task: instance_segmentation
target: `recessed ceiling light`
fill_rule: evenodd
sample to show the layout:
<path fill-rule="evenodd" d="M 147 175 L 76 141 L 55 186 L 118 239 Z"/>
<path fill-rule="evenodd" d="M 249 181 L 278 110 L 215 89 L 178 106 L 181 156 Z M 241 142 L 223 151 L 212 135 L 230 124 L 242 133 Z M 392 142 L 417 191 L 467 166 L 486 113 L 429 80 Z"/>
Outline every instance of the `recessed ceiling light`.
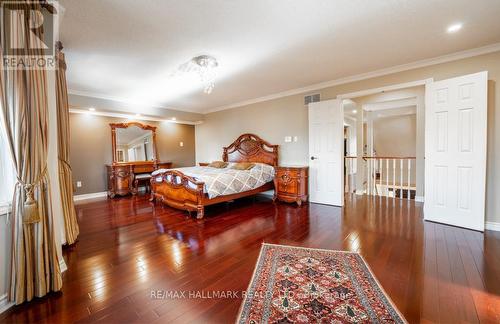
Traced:
<path fill-rule="evenodd" d="M 353 112 L 352 113 L 356 114 L 357 112 L 357 110 L 355 109 L 351 111 Z"/>
<path fill-rule="evenodd" d="M 457 24 L 453 24 L 448 27 L 447 30 L 448 33 L 454 33 L 460 30 L 463 26 L 463 24 L 461 23 L 455 23 Z"/>
<path fill-rule="evenodd" d="M 172 121 L 176 121 L 176 117 L 172 117 L 171 119 Z"/>
<path fill-rule="evenodd" d="M 92 107 L 88 109 L 89 111 L 94 112 L 95 110 L 96 109 Z"/>

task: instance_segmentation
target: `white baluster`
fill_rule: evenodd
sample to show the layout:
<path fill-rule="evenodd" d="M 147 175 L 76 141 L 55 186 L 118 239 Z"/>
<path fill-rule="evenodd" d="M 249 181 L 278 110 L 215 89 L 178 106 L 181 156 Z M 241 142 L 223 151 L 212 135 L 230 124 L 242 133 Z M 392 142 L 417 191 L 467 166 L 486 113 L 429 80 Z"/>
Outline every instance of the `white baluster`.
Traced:
<path fill-rule="evenodd" d="M 355 168 L 355 164 L 357 164 L 356 160 L 354 159 L 353 158 L 351 165 L 351 170 L 353 171 L 350 173 L 354 175 Z M 351 181 L 351 183 L 353 192 L 356 191 L 356 183 L 354 177 Z M 357 171 L 357 174 L 359 174 L 359 171 Z"/>
<path fill-rule="evenodd" d="M 400 159 L 400 179 L 399 183 L 400 191 L 400 199 L 403 199 L 403 182 L 404 184 L 403 177 L 403 167 L 404 167 L 403 163 L 403 159 Z"/>
<path fill-rule="evenodd" d="M 407 199 L 410 199 L 411 177 L 411 159 L 408 159 L 408 190 Z"/>
<path fill-rule="evenodd" d="M 373 159 L 368 160 L 370 161 L 370 175 L 369 173 L 370 181 L 370 195 L 373 195 L 373 173 L 374 163 Z"/>
<path fill-rule="evenodd" d="M 382 191 L 383 185 L 382 187 L 383 171 L 383 160 L 381 159 L 380 158 L 379 174 L 380 172 L 379 187 L 379 196 L 381 196 L 383 195 Z"/>
<path fill-rule="evenodd" d="M 371 163 L 370 159 L 367 159 L 366 163 L 367 167 L 366 177 L 367 181 L 367 190 L 366 188 L 367 195 L 370 195 L 370 163 Z"/>
<path fill-rule="evenodd" d="M 348 182 L 348 191 L 350 194 L 352 190 L 353 191 L 354 188 L 353 187 L 352 179 L 353 175 L 353 161 L 352 159 L 348 159 L 349 161 L 349 165 Z"/>
<path fill-rule="evenodd" d="M 386 159 L 386 178 L 385 195 L 386 197 L 389 196 L 388 188 L 389 184 L 389 159 Z"/>
<path fill-rule="evenodd" d="M 373 186 L 373 178 L 374 164 L 374 160 L 372 159 L 370 159 L 370 190 L 370 195 L 374 195 Z"/>
<path fill-rule="evenodd" d="M 346 158 L 345 157 L 346 171 L 346 187 L 345 189 L 348 194 L 350 191 L 350 159 Z"/>
<path fill-rule="evenodd" d="M 395 194 L 396 192 L 396 188 L 395 190 L 396 186 L 396 159 L 393 159 L 393 198 L 397 197 L 396 196 Z"/>

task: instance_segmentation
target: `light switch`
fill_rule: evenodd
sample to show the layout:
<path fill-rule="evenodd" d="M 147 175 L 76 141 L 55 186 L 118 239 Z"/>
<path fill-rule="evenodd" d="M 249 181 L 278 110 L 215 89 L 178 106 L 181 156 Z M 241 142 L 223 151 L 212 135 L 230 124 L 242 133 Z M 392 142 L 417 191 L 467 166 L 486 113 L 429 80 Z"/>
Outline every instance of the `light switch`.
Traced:
<path fill-rule="evenodd" d="M 298 136 L 294 136 L 293 138 L 293 142 L 298 142 Z"/>
<path fill-rule="evenodd" d="M 285 136 L 284 140 L 287 144 L 288 143 L 292 141 L 292 137 L 290 136 Z"/>

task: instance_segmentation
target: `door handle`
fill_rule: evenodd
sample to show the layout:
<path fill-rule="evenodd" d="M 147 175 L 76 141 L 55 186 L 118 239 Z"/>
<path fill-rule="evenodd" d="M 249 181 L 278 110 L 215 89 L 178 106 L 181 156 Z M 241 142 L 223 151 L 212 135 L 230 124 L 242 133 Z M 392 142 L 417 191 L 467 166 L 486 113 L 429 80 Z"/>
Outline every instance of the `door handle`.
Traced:
<path fill-rule="evenodd" d="M 311 156 L 310 160 L 311 158 L 311 160 L 315 160 L 319 158 L 317 157 Z"/>

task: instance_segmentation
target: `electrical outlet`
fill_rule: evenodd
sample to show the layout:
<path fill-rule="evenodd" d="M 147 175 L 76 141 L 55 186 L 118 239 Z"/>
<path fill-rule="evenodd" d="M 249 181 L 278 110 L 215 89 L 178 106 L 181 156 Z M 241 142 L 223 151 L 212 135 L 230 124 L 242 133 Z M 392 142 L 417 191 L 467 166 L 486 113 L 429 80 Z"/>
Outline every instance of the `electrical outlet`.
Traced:
<path fill-rule="evenodd" d="M 81 181 L 77 181 L 76 184 L 77 188 L 81 188 L 82 186 L 82 182 Z"/>
<path fill-rule="evenodd" d="M 287 143 L 292 142 L 292 137 L 290 136 L 285 136 L 284 141 Z"/>
<path fill-rule="evenodd" d="M 183 147 L 184 145 L 183 141 L 182 143 L 181 141 L 179 144 L 180 147 Z"/>
<path fill-rule="evenodd" d="M 293 142 L 298 142 L 298 136 L 294 136 L 293 138 Z"/>

